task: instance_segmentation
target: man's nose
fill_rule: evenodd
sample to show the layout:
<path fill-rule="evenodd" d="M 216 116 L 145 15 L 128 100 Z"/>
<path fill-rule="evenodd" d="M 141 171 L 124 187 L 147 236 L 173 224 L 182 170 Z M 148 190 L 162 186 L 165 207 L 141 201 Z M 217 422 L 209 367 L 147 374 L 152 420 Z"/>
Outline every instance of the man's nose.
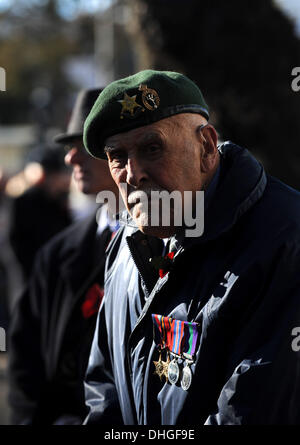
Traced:
<path fill-rule="evenodd" d="M 79 165 L 83 162 L 85 155 L 82 150 L 77 147 L 72 147 L 67 153 L 65 156 L 64 161 L 65 159 L 65 164 L 69 166 Z"/>
<path fill-rule="evenodd" d="M 134 187 L 139 187 L 141 183 L 142 183 L 148 179 L 148 175 L 145 170 L 143 163 L 136 158 L 128 158 L 128 160 L 126 166 L 126 171 L 127 175 L 126 178 L 126 182 L 130 185 Z"/>

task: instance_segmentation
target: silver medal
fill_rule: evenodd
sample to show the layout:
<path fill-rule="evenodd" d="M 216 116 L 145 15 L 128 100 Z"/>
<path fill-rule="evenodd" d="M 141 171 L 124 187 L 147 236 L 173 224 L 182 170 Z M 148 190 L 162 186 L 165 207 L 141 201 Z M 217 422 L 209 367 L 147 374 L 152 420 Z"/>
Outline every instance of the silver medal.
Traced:
<path fill-rule="evenodd" d="M 181 384 L 182 389 L 186 391 L 188 390 L 191 384 L 192 380 L 192 372 L 189 365 L 187 364 L 183 369 L 182 373 Z"/>
<path fill-rule="evenodd" d="M 169 364 L 168 369 L 168 379 L 171 384 L 176 384 L 179 378 L 180 372 L 178 364 L 177 365 L 177 360 L 173 359 Z"/>

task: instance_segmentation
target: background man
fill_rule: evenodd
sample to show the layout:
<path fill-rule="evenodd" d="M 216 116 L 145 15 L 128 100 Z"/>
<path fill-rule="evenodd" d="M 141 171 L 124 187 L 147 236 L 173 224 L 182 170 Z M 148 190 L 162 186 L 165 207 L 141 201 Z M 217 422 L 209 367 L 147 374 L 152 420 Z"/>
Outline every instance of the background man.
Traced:
<path fill-rule="evenodd" d="M 12 410 L 12 422 L 20 424 L 54 424 L 74 423 L 80 424 L 85 416 L 83 381 L 97 313 L 103 294 L 103 279 L 106 247 L 111 238 L 112 230 L 104 212 L 101 216 L 101 227 L 97 226 L 95 213 L 86 219 L 77 222 L 58 235 L 39 251 L 29 285 L 21 298 L 13 317 L 10 335 L 10 402 Z M 82 138 L 84 120 L 101 90 L 84 90 L 78 96 L 66 134 L 57 137 L 56 141 L 69 146 L 65 159 L 66 163 L 73 167 L 74 177 L 79 189 L 86 194 L 95 194 L 102 190 L 117 190 L 111 178 L 106 161 L 93 159 L 84 149 Z"/>
<path fill-rule="evenodd" d="M 27 190 L 20 196 L 14 199 L 12 203 L 12 212 L 10 230 L 10 239 L 13 250 L 22 268 L 24 278 L 27 280 L 31 272 L 35 256 L 39 248 L 55 235 L 64 229 L 72 222 L 68 204 L 68 200 L 70 181 L 70 172 L 65 165 L 63 153 L 59 147 L 55 146 L 40 145 L 30 152 L 26 163 L 27 167 L 33 163 L 38 164 L 41 168 L 41 173 L 38 182 Z"/>
<path fill-rule="evenodd" d="M 257 424 L 300 423 L 298 403 L 300 394 L 299 355 L 293 351 L 291 332 L 299 323 L 300 260 L 300 198 L 299 193 L 266 174 L 263 168 L 248 151 L 229 142 L 217 147 L 216 131 L 209 122 L 208 108 L 198 87 L 186 77 L 178 73 L 147 70 L 109 85 L 98 98 L 85 124 L 85 144 L 91 154 L 103 158 L 106 151 L 111 173 L 121 192 L 128 211 L 138 226 L 122 228 L 112 244 L 107 260 L 105 295 L 92 347 L 86 383 L 87 402 L 90 410 L 86 423 L 167 424 Z M 143 192 L 151 199 L 151 190 L 168 192 L 179 191 L 184 211 L 184 192 L 189 190 L 194 213 L 197 209 L 196 191 L 203 190 L 205 195 L 204 233 L 199 237 L 187 237 L 187 226 L 176 227 L 171 211 L 170 223 L 166 228 L 160 218 L 157 227 L 151 224 L 153 216 L 141 198 Z M 162 258 L 163 246 L 161 238 L 169 237 L 167 258 Z"/>

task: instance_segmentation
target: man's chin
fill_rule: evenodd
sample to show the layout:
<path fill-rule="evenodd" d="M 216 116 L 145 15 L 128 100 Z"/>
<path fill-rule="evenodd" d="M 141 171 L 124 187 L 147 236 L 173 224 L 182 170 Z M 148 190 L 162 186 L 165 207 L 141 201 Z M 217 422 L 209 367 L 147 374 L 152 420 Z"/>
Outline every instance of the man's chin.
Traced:
<path fill-rule="evenodd" d="M 178 228 L 170 225 L 166 226 L 160 224 L 152 225 L 151 224 L 151 216 L 150 219 L 146 213 L 139 213 L 136 206 L 135 210 L 129 212 L 131 215 L 135 223 L 141 232 L 148 235 L 160 238 L 167 238 L 175 234 Z M 149 224 L 149 218 L 150 220 Z"/>
<path fill-rule="evenodd" d="M 77 187 L 80 192 L 87 195 L 92 194 L 91 186 L 90 185 L 89 181 L 88 181 L 78 180 L 80 181 L 76 181 Z"/>

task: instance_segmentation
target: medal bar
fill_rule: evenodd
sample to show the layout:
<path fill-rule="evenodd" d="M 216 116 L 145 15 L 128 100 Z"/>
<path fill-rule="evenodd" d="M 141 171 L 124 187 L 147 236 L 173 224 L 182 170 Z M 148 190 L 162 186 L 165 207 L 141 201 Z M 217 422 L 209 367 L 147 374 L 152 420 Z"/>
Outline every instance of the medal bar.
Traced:
<path fill-rule="evenodd" d="M 190 388 L 192 380 L 192 373 L 191 366 L 195 361 L 195 354 L 198 337 L 198 323 L 192 322 L 182 321 L 156 314 L 152 314 L 153 326 L 153 332 L 154 340 L 159 352 L 159 360 L 153 362 L 155 366 L 155 374 L 159 376 L 161 381 L 164 376 L 170 384 L 175 385 L 180 380 L 182 389 L 186 391 Z M 162 351 L 166 351 L 167 355 L 166 361 L 162 361 Z M 180 369 L 179 358 L 184 362 L 183 370 Z M 172 360 L 169 359 L 172 354 Z"/>

